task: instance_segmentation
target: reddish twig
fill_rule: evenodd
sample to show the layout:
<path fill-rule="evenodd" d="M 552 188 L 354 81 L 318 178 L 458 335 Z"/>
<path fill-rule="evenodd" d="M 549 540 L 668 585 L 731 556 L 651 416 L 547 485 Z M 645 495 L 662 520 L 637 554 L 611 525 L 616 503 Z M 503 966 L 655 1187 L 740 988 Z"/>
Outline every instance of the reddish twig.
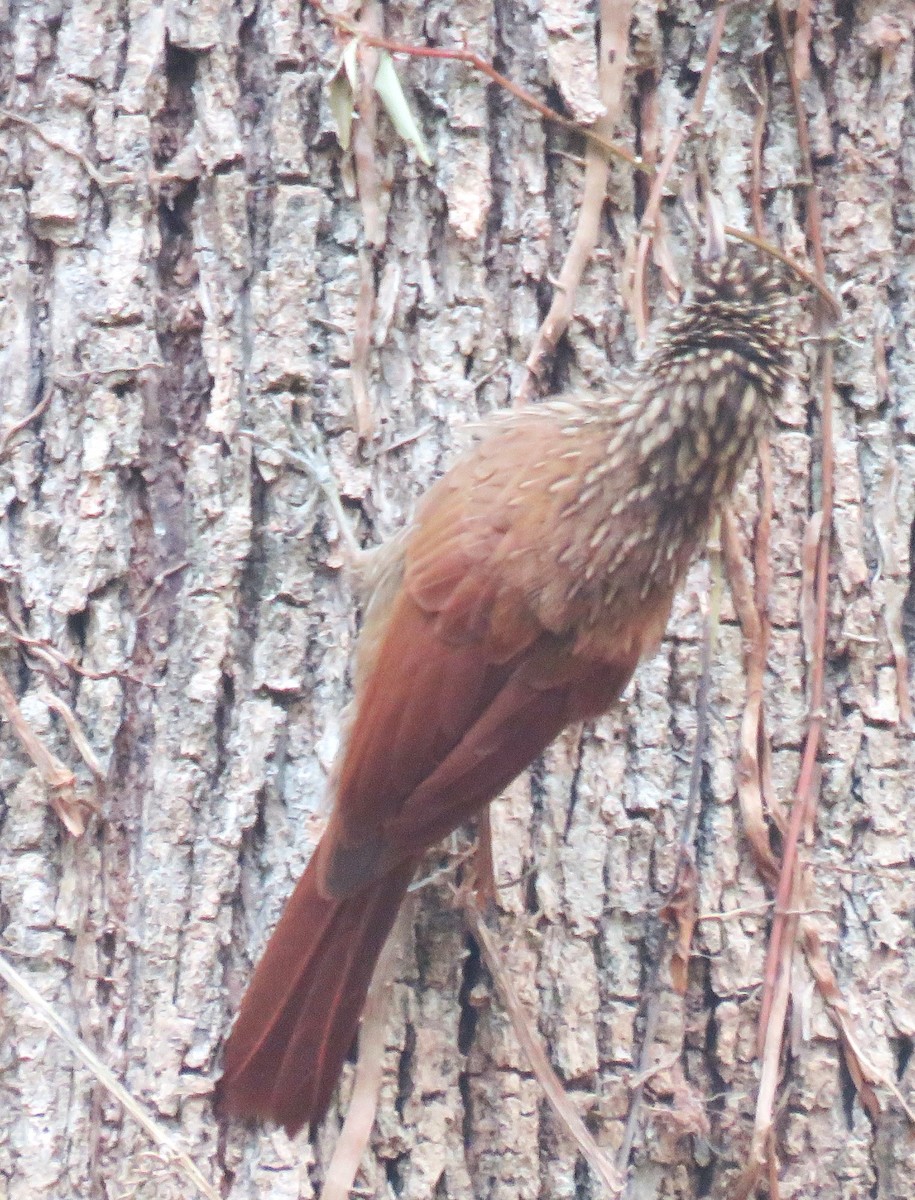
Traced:
<path fill-rule="evenodd" d="M 763 148 L 768 117 L 768 86 L 764 61 L 760 59 L 758 72 L 759 90 L 756 94 L 758 103 L 755 117 L 751 151 L 751 207 L 755 235 L 761 238 L 765 237 L 765 227 L 762 204 Z"/>
<path fill-rule="evenodd" d="M 742 823 L 760 875 L 774 887 L 778 876 L 778 866 L 771 849 L 765 814 L 762 751 L 764 742 L 763 725 L 763 689 L 769 632 L 768 621 L 758 599 L 765 599 L 765 592 L 755 601 L 745 568 L 745 557 L 739 533 L 731 512 L 726 512 L 722 522 L 722 551 L 732 599 L 744 639 L 744 668 L 746 679 L 746 696 L 741 724 L 737 771 L 737 795 Z"/>
<path fill-rule="evenodd" d="M 731 1194 L 734 1200 L 748 1200 L 755 1193 L 758 1180 L 764 1166 L 768 1161 L 770 1178 L 776 1173 L 775 1149 L 772 1137 L 772 1115 L 780 1075 L 781 1047 L 791 988 L 792 948 L 799 920 L 797 915 L 783 915 L 791 937 L 785 939 L 784 955 L 778 962 L 777 986 L 773 987 L 771 1017 L 764 1029 L 765 1040 L 760 1053 L 761 1066 L 753 1134 L 745 1166 L 734 1186 Z"/>
<path fill-rule="evenodd" d="M 824 280 L 818 278 L 790 259 L 782 250 L 766 239 L 732 226 L 725 226 L 724 231 L 726 235 L 753 246 L 779 261 L 806 286 L 817 292 L 826 305 L 831 316 L 837 319 L 841 314 L 841 307 L 826 285 Z"/>
<path fill-rule="evenodd" d="M 374 48 L 374 38 L 380 35 L 381 17 L 377 0 L 369 0 L 362 8 L 359 30 L 358 77 L 354 90 L 354 100 L 359 120 L 354 122 L 352 143 L 358 193 L 365 239 L 369 247 L 381 246 L 385 240 L 385 228 L 379 199 L 380 189 L 380 173 L 375 155 L 378 113 L 378 101 L 374 86 L 379 57 Z"/>
<path fill-rule="evenodd" d="M 793 48 L 792 61 L 795 77 L 800 83 L 810 76 L 810 51 L 812 31 L 812 0 L 798 0 L 795 18 L 795 35 L 793 41 Z"/>
<path fill-rule="evenodd" d="M 829 558 L 832 524 L 834 459 L 833 444 L 833 355 L 829 344 L 823 346 L 821 385 L 822 487 L 819 537 L 816 561 L 816 610 L 810 672 L 810 715 L 795 799 L 782 856 L 782 872 L 776 899 L 776 913 L 770 945 L 770 962 L 777 962 L 786 924 L 778 913 L 787 906 L 796 869 L 799 836 L 814 802 L 812 786 L 824 723 L 824 686 L 828 593 Z M 822 243 L 820 202 L 816 187 L 806 117 L 790 53 L 787 20 L 781 3 L 776 3 L 782 45 L 788 72 L 796 118 L 798 141 L 804 170 L 811 182 L 808 188 L 808 230 L 818 279 L 825 286 L 825 257 Z M 760 1020 L 760 1037 L 762 1041 L 770 1000 L 771 984 L 768 980 L 764 988 Z"/>
<path fill-rule="evenodd" d="M 774 509 L 774 494 L 771 446 L 768 435 L 761 440 L 758 452 L 760 487 L 759 511 L 753 544 L 754 602 L 763 631 L 763 641 L 760 654 L 755 667 L 761 701 L 762 699 L 768 649 L 771 636 L 771 622 L 769 614 L 769 600 L 772 588 L 771 538 Z M 782 804 L 772 784 L 771 771 L 771 748 L 765 726 L 765 711 L 761 702 L 758 715 L 756 738 L 757 742 L 759 783 L 766 811 L 783 831 L 787 823 Z"/>
<path fill-rule="evenodd" d="M 55 674 L 56 679 L 61 676 L 58 668 L 62 667 L 83 678 L 94 681 L 115 679 L 140 685 L 146 687 L 158 687 L 159 685 L 122 669 L 114 668 L 99 670 L 93 670 L 83 667 L 61 651 L 46 639 L 37 639 L 12 629 L 11 636 L 26 650 L 47 664 Z"/>

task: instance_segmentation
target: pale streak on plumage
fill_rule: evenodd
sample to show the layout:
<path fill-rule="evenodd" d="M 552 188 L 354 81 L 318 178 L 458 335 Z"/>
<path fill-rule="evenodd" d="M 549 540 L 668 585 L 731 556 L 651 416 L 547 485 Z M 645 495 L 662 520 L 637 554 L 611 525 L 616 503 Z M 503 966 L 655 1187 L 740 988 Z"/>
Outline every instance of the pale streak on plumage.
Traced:
<path fill-rule="evenodd" d="M 561 491 L 566 490 L 574 486 L 575 479 L 567 476 L 555 481 L 549 485 L 548 491 L 552 496 Z"/>
<path fill-rule="evenodd" d="M 570 623 L 579 622 L 586 611 L 605 621 L 610 592 L 623 607 L 627 591 L 636 605 L 656 591 L 666 593 L 674 587 L 706 533 L 712 515 L 744 469 L 787 377 L 792 337 L 779 284 L 767 268 L 755 269 L 737 252 L 720 269 L 713 265 L 693 298 L 673 318 L 646 364 L 606 399 L 567 397 L 540 406 L 544 422 L 555 423 L 552 438 L 584 437 L 586 430 L 594 430 L 593 451 L 577 450 L 536 460 L 532 473 L 547 495 L 560 500 L 542 524 L 553 531 L 553 543 L 528 542 L 529 554 L 513 554 L 521 576 L 512 582 L 529 597 L 539 620 L 537 596 L 551 594 L 543 580 L 551 561 L 574 570 L 564 593 L 574 603 Z M 514 485 L 524 493 L 535 486 L 528 477 Z M 557 459 L 568 470 L 557 476 Z"/>

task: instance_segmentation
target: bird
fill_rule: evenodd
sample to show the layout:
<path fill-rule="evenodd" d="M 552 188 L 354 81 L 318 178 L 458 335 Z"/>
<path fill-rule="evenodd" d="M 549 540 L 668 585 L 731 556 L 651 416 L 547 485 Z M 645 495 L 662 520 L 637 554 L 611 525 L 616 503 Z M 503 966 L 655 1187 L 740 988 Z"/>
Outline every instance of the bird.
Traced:
<path fill-rule="evenodd" d="M 493 417 L 474 444 L 426 493 L 411 524 L 397 537 L 367 610 L 356 656 L 354 714 L 331 784 L 332 808 L 327 826 L 255 970 L 227 1044 L 215 1103 L 224 1117 L 276 1122 L 291 1135 L 324 1117 L 354 1039 L 375 964 L 426 850 L 480 812 L 570 724 L 596 718 L 617 700 L 641 660 L 655 651 L 663 635 L 676 590 L 749 462 L 791 377 L 794 341 L 790 291 L 783 271 L 759 252 L 726 243 L 722 223 L 710 214 L 705 245 L 696 260 L 692 289 L 668 318 L 649 354 L 605 394 L 572 393 Z"/>

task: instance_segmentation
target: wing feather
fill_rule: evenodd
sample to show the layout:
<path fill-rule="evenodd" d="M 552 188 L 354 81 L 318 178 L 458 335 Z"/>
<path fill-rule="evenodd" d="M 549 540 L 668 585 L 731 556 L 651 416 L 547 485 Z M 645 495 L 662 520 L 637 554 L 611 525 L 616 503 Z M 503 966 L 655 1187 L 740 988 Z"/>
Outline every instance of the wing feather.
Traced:
<path fill-rule="evenodd" d="M 520 664 L 498 695 L 443 762 L 414 791 L 385 831 L 387 844 L 386 865 L 393 866 L 401 856 L 418 853 L 446 835 L 500 793 L 525 767 L 535 760 L 568 724 L 605 710 L 620 695 L 638 663 L 637 653 L 599 666 L 580 660 L 565 664 L 560 682 L 553 686 L 529 681 L 526 663 Z"/>

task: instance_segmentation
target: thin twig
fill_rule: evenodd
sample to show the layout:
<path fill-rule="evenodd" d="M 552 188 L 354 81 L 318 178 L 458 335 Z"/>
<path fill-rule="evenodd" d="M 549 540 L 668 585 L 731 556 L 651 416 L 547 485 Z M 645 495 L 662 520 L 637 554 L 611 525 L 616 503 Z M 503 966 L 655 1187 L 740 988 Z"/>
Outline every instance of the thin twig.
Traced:
<path fill-rule="evenodd" d="M 55 678 L 59 677 L 59 668 L 63 667 L 74 674 L 89 680 L 96 681 L 115 679 L 148 687 L 159 686 L 153 682 L 119 668 L 92 670 L 77 663 L 47 639 L 30 637 L 26 632 L 19 618 L 7 608 L 6 617 L 10 624 L 9 634 L 30 654 L 42 661 L 55 672 Z"/>
<path fill-rule="evenodd" d="M 60 1017 L 54 1009 L 4 956 L 0 954 L 0 976 L 41 1018 L 45 1023 L 82 1063 L 88 1067 L 98 1081 L 124 1108 L 148 1134 L 166 1161 L 173 1161 L 200 1192 L 210 1200 L 221 1200 L 220 1193 L 208 1181 L 186 1151 L 175 1141 L 170 1133 L 150 1117 L 134 1096 L 132 1096 L 114 1074 Z"/>
<path fill-rule="evenodd" d="M 728 510 L 722 519 L 722 551 L 732 599 L 744 641 L 744 670 L 746 681 L 746 694 L 741 722 L 737 769 L 737 796 L 743 828 L 749 842 L 757 870 L 763 879 L 774 888 L 778 877 L 778 864 L 772 851 L 765 813 L 762 757 L 765 737 L 763 717 L 764 681 L 770 630 L 767 612 L 768 582 L 762 582 L 762 564 L 768 562 L 768 524 L 761 518 L 757 528 L 757 592 L 756 601 L 744 567 L 744 551 L 733 514 Z"/>
<path fill-rule="evenodd" d="M 358 254 L 359 284 L 351 338 L 350 377 L 353 396 L 356 433 L 362 442 L 370 441 L 376 425 L 371 394 L 369 357 L 371 348 L 372 320 L 376 304 L 374 254 L 386 241 L 386 223 L 380 202 L 381 174 L 376 155 L 379 104 L 374 85 L 380 57 L 371 39 L 381 35 L 382 21 L 379 0 L 366 0 L 361 6 L 358 26 L 358 77 L 355 84 L 355 106 L 358 119 L 354 124 L 352 146 L 358 196 L 367 250 Z"/>
<path fill-rule="evenodd" d="M 810 71 L 810 53 L 812 30 L 812 0 L 798 0 L 795 18 L 795 35 L 793 41 L 793 52 L 792 59 L 794 74 L 798 81 L 802 81 L 809 77 Z"/>
<path fill-rule="evenodd" d="M 140 596 L 136 607 L 136 611 L 138 619 L 146 618 L 150 613 L 152 600 L 155 595 L 171 577 L 189 568 L 191 564 L 189 560 L 184 560 L 163 569 L 158 573 Z M 148 681 L 147 686 L 154 687 L 161 686 Z"/>
<path fill-rule="evenodd" d="M 659 205 L 665 194 L 675 194 L 677 189 L 664 178 L 657 183 L 658 171 L 652 163 L 601 135 L 602 118 L 592 127 L 585 127 L 557 112 L 499 72 L 488 62 L 468 49 L 428 47 L 397 42 L 387 38 L 370 34 L 339 15 L 329 12 L 315 0 L 311 0 L 314 6 L 331 24 L 371 45 L 394 54 L 464 62 L 479 71 L 505 90 L 552 122 L 580 135 L 607 154 L 625 161 L 637 171 L 656 180 L 651 193 L 657 195 L 652 221 L 657 221 Z M 839 316 L 839 305 L 824 284 L 793 262 L 770 242 L 734 227 L 726 227 L 725 232 L 736 239 L 745 241 L 778 258 L 808 286 L 818 291 L 834 315 Z M 662 163 L 660 172 L 668 175 L 683 138 L 698 116 L 707 90 L 706 67 L 710 75 L 720 48 L 720 36 L 713 31 L 706 62 L 690 115 L 675 136 L 676 142 Z M 715 25 L 724 23 L 724 11 L 732 0 L 723 0 Z M 642 227 L 646 229 L 649 213 L 647 208 L 642 220 Z"/>
<path fill-rule="evenodd" d="M 370 247 L 380 247 L 386 239 L 385 223 L 380 204 L 381 175 L 375 153 L 378 121 L 378 99 L 374 87 L 379 57 L 373 43 L 375 37 L 380 36 L 381 16 L 378 0 L 366 0 L 361 6 L 357 29 L 359 67 L 354 99 L 358 120 L 354 121 L 353 138 L 353 153 L 359 202 L 362 215 L 364 238 Z M 360 257 L 360 301 L 365 282 L 365 261 Z"/>
<path fill-rule="evenodd" d="M 576 293 L 584 271 L 597 244 L 610 167 L 609 153 L 603 144 L 604 134 L 608 138 L 615 128 L 621 111 L 627 56 L 628 34 L 631 17 L 631 0 L 601 0 L 598 80 L 600 97 L 606 113 L 595 123 L 594 130 L 603 137 L 601 142 L 593 141 L 587 145 L 585 174 L 576 228 L 555 287 L 550 309 L 540 326 L 526 361 L 526 373 L 515 400 L 515 406 L 522 406 L 532 399 L 535 383 L 541 377 L 545 359 L 554 349 L 573 316 Z"/>
<path fill-rule="evenodd" d="M 726 235 L 753 246 L 778 260 L 808 287 L 815 291 L 823 300 L 833 318 L 841 317 L 841 308 L 838 301 L 830 291 L 823 277 L 818 278 L 793 261 L 778 247 L 768 240 L 732 226 L 725 226 L 724 231 Z"/>
<path fill-rule="evenodd" d="M 85 832 L 85 821 L 80 803 L 76 795 L 76 778 L 73 772 L 47 748 L 31 727 L 23 714 L 13 691 L 4 673 L 0 669 L 0 712 L 5 717 L 24 750 L 38 770 L 47 789 L 48 800 L 69 832 L 78 837 Z"/>
<path fill-rule="evenodd" d="M 496 879 L 490 806 L 486 806 L 477 817 L 476 826 L 475 851 L 473 858 L 473 884 L 477 904 L 481 911 L 485 911 L 487 907 L 497 902 L 499 889 Z"/>
<path fill-rule="evenodd" d="M 723 586 L 720 541 L 720 517 L 715 523 L 709 543 L 708 552 L 710 571 L 710 590 L 701 651 L 699 679 L 696 696 L 696 728 L 687 802 L 680 833 L 678 861 L 671 893 L 676 894 L 680 887 L 682 872 L 689 858 L 700 808 L 702 769 L 710 722 L 710 691 L 712 666 L 719 628 Z"/>
<path fill-rule="evenodd" d="M 828 601 L 829 554 L 832 525 L 833 490 L 833 414 L 832 410 L 833 358 L 831 346 L 823 345 L 821 405 L 822 469 L 820 524 L 817 558 L 815 631 L 811 653 L 810 708 L 808 727 L 795 799 L 783 852 L 781 877 L 776 898 L 776 911 L 785 909 L 792 890 L 800 833 L 809 816 L 807 809 L 814 804 L 812 786 L 823 728 L 825 653 Z M 789 49 L 787 19 L 781 3 L 776 2 L 780 35 L 792 93 L 802 165 L 807 178 L 813 181 L 814 171 L 805 112 Z M 818 277 L 825 286 L 825 259 L 822 242 L 819 196 L 815 183 L 811 182 L 807 193 L 809 234 Z M 773 928 L 770 948 L 771 960 L 777 962 L 784 924 L 777 915 Z M 768 990 L 764 994 L 760 1020 L 761 1041 L 767 1016 Z"/>
<path fill-rule="evenodd" d="M 358 257 L 359 269 L 359 288 L 354 318 L 351 346 L 350 375 L 354 407 L 356 432 L 361 442 L 370 441 L 375 430 L 376 422 L 371 394 L 369 357 L 371 346 L 371 324 L 376 300 L 372 259 L 369 253 L 361 252 Z"/>
<path fill-rule="evenodd" d="M 611 1197 L 617 1198 L 622 1195 L 623 1180 L 608 1155 L 596 1142 L 579 1115 L 550 1064 L 530 1017 L 517 995 L 509 974 L 504 966 L 494 939 L 474 901 L 472 892 L 468 892 L 464 906 L 466 918 L 495 984 L 509 1013 L 516 1035 L 546 1097 L 563 1126 L 574 1140 L 588 1163 L 605 1185 Z"/>
<path fill-rule="evenodd" d="M 687 801 L 680 829 L 677 862 L 665 909 L 680 901 L 692 860 L 690 849 L 693 843 L 700 806 L 702 770 L 710 723 L 709 708 L 712 664 L 719 626 L 722 591 L 722 573 L 716 533 L 710 544 L 711 584 L 704 628 L 696 700 L 696 724 Z M 622 1141 L 617 1154 L 616 1166 L 626 1179 L 636 1134 L 660 1016 L 661 996 L 659 985 L 660 970 L 673 935 L 673 926 L 665 921 L 643 993 L 648 996 L 641 1046 L 634 1070 L 635 1081 Z M 630 1177 L 626 1195 L 633 1184 Z"/>
<path fill-rule="evenodd" d="M 72 741 L 86 765 L 99 782 L 105 781 L 106 774 L 85 733 L 70 705 L 47 689 L 43 689 L 38 696 L 49 709 L 58 713 L 68 730 Z"/>
<path fill-rule="evenodd" d="M 54 392 L 50 385 L 46 385 L 42 397 L 26 416 L 14 424 L 0 436 L 0 462 L 5 458 L 10 444 L 15 437 L 43 414 L 50 404 Z"/>
<path fill-rule="evenodd" d="M 127 173 L 109 176 L 100 171 L 85 154 L 48 133 L 43 127 L 25 116 L 8 109 L 0 109 L 0 120 L 18 124 L 26 128 L 37 136 L 48 146 L 63 153 L 77 161 L 94 183 L 102 189 L 134 181 L 134 175 Z"/>
<path fill-rule="evenodd" d="M 697 913 L 696 922 L 722 922 L 749 917 L 761 917 L 770 915 L 774 907 L 774 901 L 764 901 L 759 904 L 718 912 Z M 829 915 L 834 911 L 830 908 L 807 908 L 800 909 L 791 909 L 788 915 L 806 916 L 811 915 Z"/>
<path fill-rule="evenodd" d="M 433 431 L 435 427 L 432 422 L 428 422 L 407 433 L 396 438 L 392 441 L 378 447 L 373 453 L 368 456 L 370 462 L 391 454 L 423 438 Z M 501 368 L 497 368 L 481 381 L 474 386 L 478 388 Z"/>
<path fill-rule="evenodd" d="M 355 1077 L 345 1119 L 332 1154 L 319 1200 L 347 1200 L 370 1139 L 376 1113 L 383 1074 L 383 1063 L 391 996 L 400 950 L 409 921 L 409 906 L 404 906 L 376 964 L 361 1020 Z"/>
<path fill-rule="evenodd" d="M 769 91 L 764 60 L 760 57 L 758 74 L 760 82 L 759 92 L 754 90 L 758 102 L 755 116 L 751 152 L 751 209 L 753 216 L 754 233 L 760 238 L 765 237 L 765 226 L 762 203 L 763 149 L 769 110 Z"/>
<path fill-rule="evenodd" d="M 762 632 L 761 646 L 755 668 L 760 700 L 756 724 L 756 769 L 765 808 L 782 830 L 788 824 L 783 806 L 772 782 L 772 764 L 771 746 L 767 735 L 763 694 L 767 657 L 771 636 L 770 598 L 773 581 L 771 545 L 774 510 L 774 489 L 771 444 L 767 434 L 761 441 L 758 452 L 760 488 L 759 507 L 753 544 L 754 602 Z"/>
<path fill-rule="evenodd" d="M 703 68 L 690 112 L 674 132 L 654 179 L 640 226 L 640 234 L 636 252 L 632 291 L 634 303 L 634 317 L 640 341 L 647 337 L 648 319 L 645 304 L 645 269 L 649 245 L 656 229 L 667 180 L 683 141 L 701 115 L 713 69 L 718 57 L 731 0 L 725 0 L 717 9 Z"/>
<path fill-rule="evenodd" d="M 833 356 L 830 344 L 822 346 L 821 375 L 822 482 L 815 567 L 815 607 L 813 637 L 810 653 L 810 712 L 794 802 L 785 834 L 774 916 L 767 955 L 758 1031 L 761 1065 L 751 1150 L 735 1194 L 738 1198 L 751 1196 L 767 1161 L 770 1176 L 777 1174 L 773 1130 L 774 1109 L 786 1023 L 794 950 L 802 924 L 799 917 L 785 915 L 806 889 L 798 851 L 801 832 L 813 824 L 819 771 L 817 760 L 824 727 L 824 679 L 833 494 Z M 815 178 L 806 114 L 791 52 L 787 19 L 780 0 L 775 0 L 779 34 L 793 102 L 799 150 L 806 178 L 810 180 L 807 190 L 808 235 L 818 280 L 825 288 L 825 255 L 823 251 L 821 209 Z M 863 1084 L 863 1071 L 852 1050 L 852 1043 L 842 1038 L 849 1069 L 857 1087 Z M 869 1101 L 862 1088 L 862 1102 Z"/>
<path fill-rule="evenodd" d="M 297 451 L 273 442 L 250 429 L 245 428 L 238 431 L 240 435 L 278 455 L 288 464 L 303 472 L 316 484 L 324 496 L 337 523 L 340 537 L 347 557 L 348 565 L 358 573 L 364 569 L 373 552 L 362 547 L 358 541 L 352 523 L 343 506 L 342 500 L 327 460 L 323 453 L 300 444 Z"/>

